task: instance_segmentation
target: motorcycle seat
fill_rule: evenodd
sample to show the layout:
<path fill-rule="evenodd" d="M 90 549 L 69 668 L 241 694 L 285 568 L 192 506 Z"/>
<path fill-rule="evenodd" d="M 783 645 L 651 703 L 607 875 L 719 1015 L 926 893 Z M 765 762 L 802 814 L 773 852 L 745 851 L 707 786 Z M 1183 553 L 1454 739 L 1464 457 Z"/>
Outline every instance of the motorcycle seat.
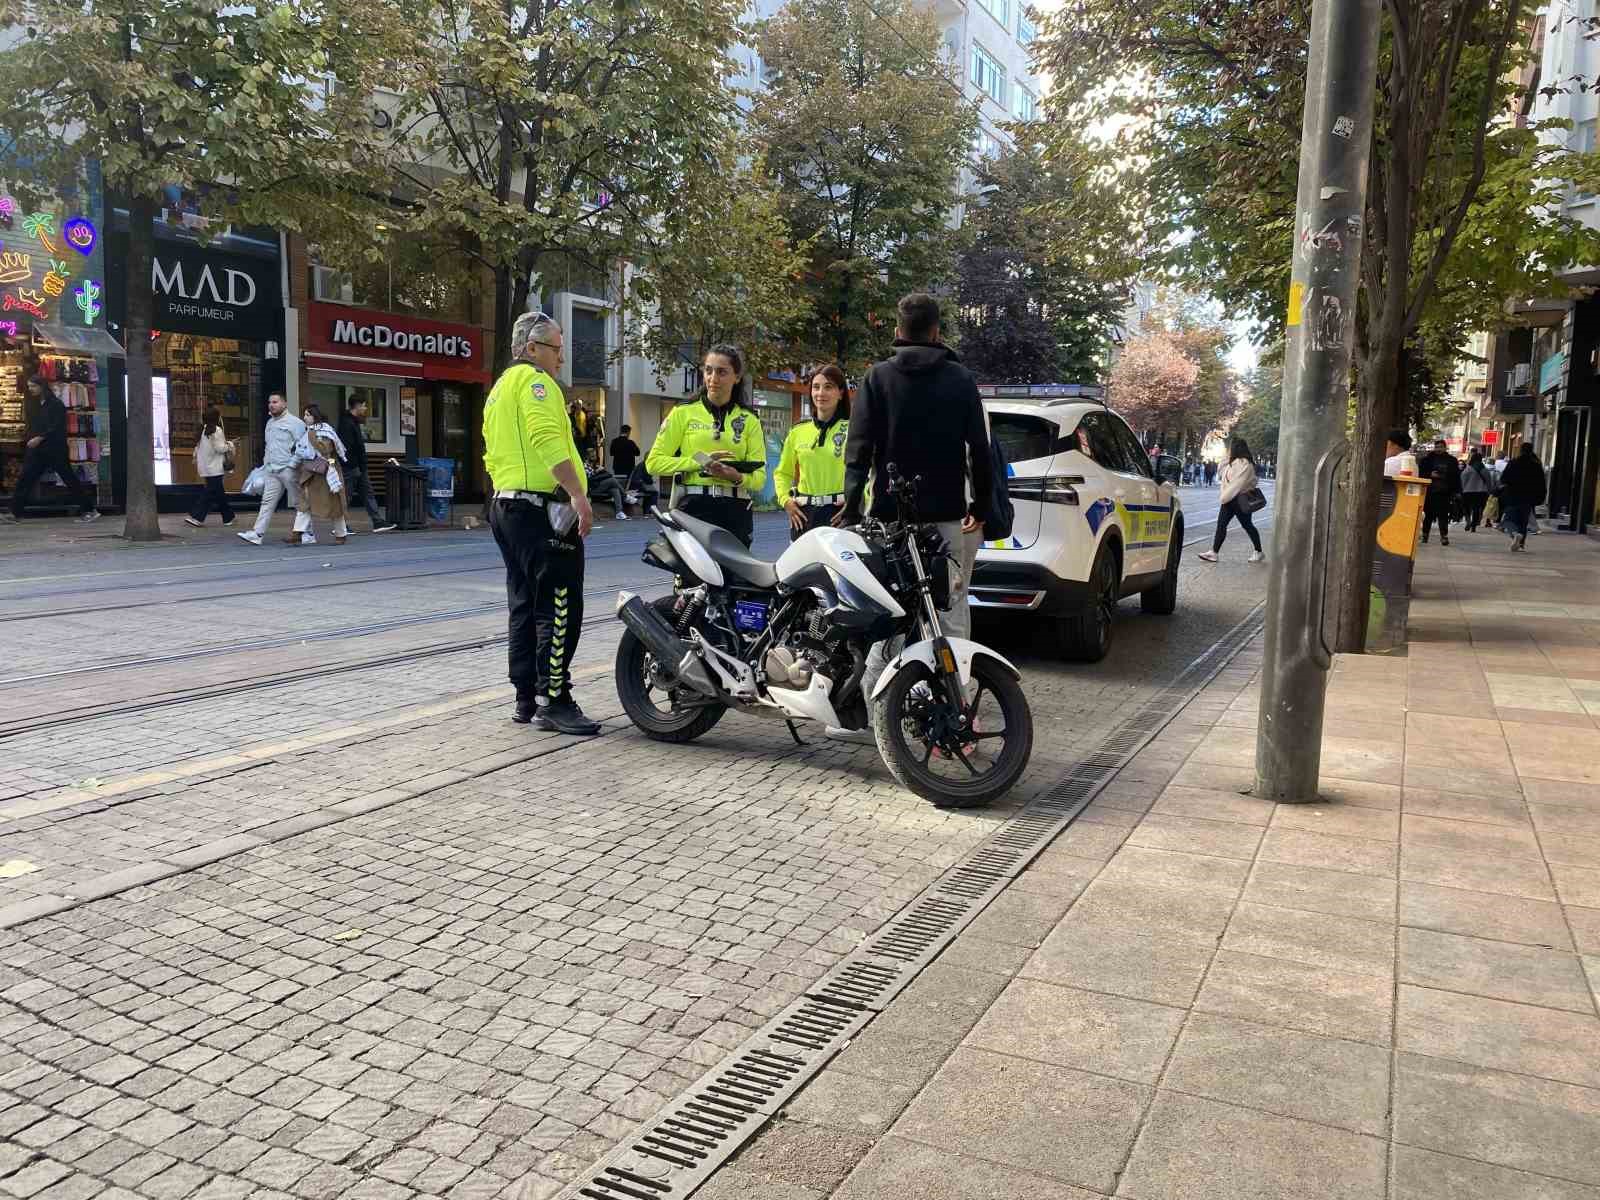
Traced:
<path fill-rule="evenodd" d="M 775 564 L 753 556 L 737 537 L 722 527 L 692 517 L 680 510 L 673 510 L 670 515 L 673 521 L 705 548 L 713 560 L 725 569 L 753 586 L 766 589 L 776 588 L 778 580 Z"/>

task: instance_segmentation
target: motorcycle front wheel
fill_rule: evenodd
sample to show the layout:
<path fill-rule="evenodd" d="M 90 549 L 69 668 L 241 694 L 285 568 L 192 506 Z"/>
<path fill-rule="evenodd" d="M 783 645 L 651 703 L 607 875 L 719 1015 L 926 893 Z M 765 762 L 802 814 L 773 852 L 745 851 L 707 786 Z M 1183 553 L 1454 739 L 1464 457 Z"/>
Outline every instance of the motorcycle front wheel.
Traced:
<path fill-rule="evenodd" d="M 722 704 L 699 704 L 683 695 L 688 689 L 673 689 L 661 677 L 659 667 L 642 642 L 630 631 L 625 631 L 618 646 L 615 668 L 615 681 L 620 702 L 633 724 L 650 739 L 672 743 L 685 743 L 700 737 L 716 725 L 727 709 Z M 653 601 L 652 606 L 669 624 L 673 622 L 674 597 L 668 596 Z"/>
<path fill-rule="evenodd" d="M 1031 710 L 1018 681 L 1004 666 L 983 657 L 973 662 L 969 700 L 957 715 L 928 668 L 920 664 L 905 665 L 872 704 L 872 728 L 881 756 L 897 782 L 940 807 L 964 808 L 985 805 L 1007 793 L 1018 782 L 1030 759 L 1033 737 Z"/>

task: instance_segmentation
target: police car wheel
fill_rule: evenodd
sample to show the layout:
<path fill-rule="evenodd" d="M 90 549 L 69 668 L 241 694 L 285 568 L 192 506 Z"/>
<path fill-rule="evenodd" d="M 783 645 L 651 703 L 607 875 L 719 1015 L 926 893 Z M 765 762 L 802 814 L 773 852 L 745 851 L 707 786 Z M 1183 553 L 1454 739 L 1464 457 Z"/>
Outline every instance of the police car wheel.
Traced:
<path fill-rule="evenodd" d="M 1108 655 L 1113 640 L 1114 614 L 1120 598 L 1120 570 L 1118 557 L 1109 544 L 1103 543 L 1097 552 L 1090 575 L 1091 601 L 1082 610 L 1059 619 L 1056 625 L 1056 647 L 1061 657 L 1071 661 L 1091 663 L 1100 661 Z"/>
<path fill-rule="evenodd" d="M 638 638 L 626 630 L 618 646 L 615 670 L 615 681 L 620 701 L 633 724 L 650 739 L 682 744 L 700 737 L 716 725 L 726 711 L 723 705 L 682 704 L 660 677 L 653 659 Z M 652 605 L 670 624 L 673 618 L 673 596 L 653 600 Z"/>
<path fill-rule="evenodd" d="M 1140 597 L 1142 611 L 1156 615 L 1171 615 L 1177 608 L 1178 576 L 1183 543 L 1184 528 L 1181 520 L 1173 523 L 1169 544 L 1166 566 L 1161 583 L 1154 588 L 1141 592 Z"/>

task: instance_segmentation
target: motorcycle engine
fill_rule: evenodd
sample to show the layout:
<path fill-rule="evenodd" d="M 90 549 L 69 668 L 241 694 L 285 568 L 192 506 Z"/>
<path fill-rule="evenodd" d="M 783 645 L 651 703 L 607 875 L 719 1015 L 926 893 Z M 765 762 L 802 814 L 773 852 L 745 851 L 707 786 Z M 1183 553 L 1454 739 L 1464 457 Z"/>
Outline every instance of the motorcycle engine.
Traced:
<path fill-rule="evenodd" d="M 820 609 L 814 607 L 791 626 L 782 643 L 771 648 L 765 656 L 764 665 L 768 679 L 775 686 L 803 689 L 809 686 L 813 675 L 820 672 L 837 682 L 850 674 L 851 658 L 845 646 L 846 635 L 829 627 Z"/>

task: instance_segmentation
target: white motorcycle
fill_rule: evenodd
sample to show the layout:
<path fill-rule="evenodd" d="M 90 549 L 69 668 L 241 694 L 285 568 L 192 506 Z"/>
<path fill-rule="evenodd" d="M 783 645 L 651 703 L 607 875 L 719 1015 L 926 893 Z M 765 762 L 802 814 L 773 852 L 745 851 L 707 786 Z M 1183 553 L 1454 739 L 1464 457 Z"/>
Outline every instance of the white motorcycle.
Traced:
<path fill-rule="evenodd" d="M 999 654 L 972 641 L 944 636 L 938 611 L 949 601 L 949 551 L 933 527 L 915 522 L 915 482 L 897 478 L 889 468 L 899 519 L 848 529 L 820 528 L 807 531 L 773 563 L 752 556 L 734 534 L 680 512 L 654 512 L 663 532 L 648 544 L 642 560 L 675 575 L 674 594 L 651 602 L 622 591 L 617 610 L 627 629 L 618 648 L 615 675 L 619 698 L 635 726 L 654 740 L 685 743 L 709 731 L 729 709 L 785 720 L 798 743 L 797 720 L 872 732 L 883 760 L 899 783 L 939 806 L 966 807 L 985 804 L 1005 794 L 1021 776 L 1031 755 L 1033 719 L 1015 667 Z M 863 690 L 868 652 L 876 642 L 905 643 L 867 696 Z"/>

